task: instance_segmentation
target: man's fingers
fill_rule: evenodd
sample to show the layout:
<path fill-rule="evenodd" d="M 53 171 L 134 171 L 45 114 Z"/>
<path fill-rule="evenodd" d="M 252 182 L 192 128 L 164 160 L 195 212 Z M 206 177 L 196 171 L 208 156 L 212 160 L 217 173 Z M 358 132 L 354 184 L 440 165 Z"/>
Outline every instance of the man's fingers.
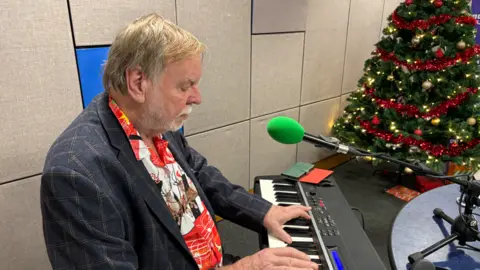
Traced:
<path fill-rule="evenodd" d="M 287 213 L 288 217 L 288 220 L 294 219 L 295 218 L 302 217 L 306 219 L 311 219 L 311 218 L 304 208 L 296 207 L 292 207 Z"/>
<path fill-rule="evenodd" d="M 275 235 L 278 239 L 283 241 L 287 243 L 287 244 L 291 244 L 292 242 L 291 236 L 284 230 L 280 227 L 279 229 L 275 231 Z"/>
<path fill-rule="evenodd" d="M 318 265 L 315 263 L 310 261 L 304 260 L 288 257 L 278 257 L 275 263 L 278 266 L 286 266 L 303 269 L 317 269 Z"/>
<path fill-rule="evenodd" d="M 294 248 L 290 247 L 286 247 L 282 248 L 273 248 L 274 254 L 279 257 L 287 257 L 294 258 L 307 261 L 311 261 L 310 257 L 306 254 Z"/>

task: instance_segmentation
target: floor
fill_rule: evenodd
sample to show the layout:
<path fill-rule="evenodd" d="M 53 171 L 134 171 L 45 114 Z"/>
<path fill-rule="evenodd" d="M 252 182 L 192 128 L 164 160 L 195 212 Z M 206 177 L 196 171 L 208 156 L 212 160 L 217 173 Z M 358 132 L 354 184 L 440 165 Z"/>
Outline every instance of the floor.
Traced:
<path fill-rule="evenodd" d="M 378 167 L 374 167 L 367 162 L 363 161 L 352 160 L 333 169 L 335 178 L 340 188 L 350 205 L 361 210 L 365 219 L 365 230 L 371 241 L 385 265 L 386 269 L 390 269 L 388 254 L 389 231 L 396 215 L 403 206 L 405 202 L 385 192 L 386 188 L 392 187 L 395 182 L 394 176 L 379 174 L 372 175 L 375 169 L 383 169 L 392 170 L 396 169 L 389 164 L 384 164 Z M 225 252 L 243 257 L 250 255 L 259 250 L 259 241 L 256 233 L 225 220 L 219 221 L 219 229 L 225 248 Z M 412 180 L 406 177 L 402 178 L 408 183 Z"/>

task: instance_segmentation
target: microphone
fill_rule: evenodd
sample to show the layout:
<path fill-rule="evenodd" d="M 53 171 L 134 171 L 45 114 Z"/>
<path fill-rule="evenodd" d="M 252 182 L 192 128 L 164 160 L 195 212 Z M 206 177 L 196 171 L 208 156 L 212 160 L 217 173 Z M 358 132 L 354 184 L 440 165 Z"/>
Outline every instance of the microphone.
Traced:
<path fill-rule="evenodd" d="M 338 153 L 347 154 L 359 154 L 359 151 L 346 145 L 340 144 L 338 139 L 321 136 L 315 136 L 305 132 L 304 127 L 295 120 L 291 118 L 283 116 L 279 116 L 271 119 L 267 125 L 267 131 L 271 138 L 275 139 L 274 140 L 283 144 L 296 144 L 303 141 L 313 144 L 318 147 L 319 146 L 332 150 Z"/>

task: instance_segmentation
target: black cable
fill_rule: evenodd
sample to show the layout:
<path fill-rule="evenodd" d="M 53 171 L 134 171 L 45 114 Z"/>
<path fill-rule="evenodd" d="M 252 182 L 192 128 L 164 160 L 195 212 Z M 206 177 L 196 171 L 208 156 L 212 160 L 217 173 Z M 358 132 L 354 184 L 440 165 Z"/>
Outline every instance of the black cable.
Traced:
<path fill-rule="evenodd" d="M 475 247 L 468 244 L 465 244 L 466 248 L 467 246 L 469 250 L 470 249 L 474 251 L 480 252 L 480 248 Z M 460 247 L 462 246 L 457 246 L 457 248 Z M 464 246 L 463 248 L 465 248 Z"/>
<path fill-rule="evenodd" d="M 363 230 L 365 230 L 365 222 L 363 214 L 358 208 L 354 207 L 351 208 L 351 209 L 359 212 L 361 217 L 361 221 Z"/>

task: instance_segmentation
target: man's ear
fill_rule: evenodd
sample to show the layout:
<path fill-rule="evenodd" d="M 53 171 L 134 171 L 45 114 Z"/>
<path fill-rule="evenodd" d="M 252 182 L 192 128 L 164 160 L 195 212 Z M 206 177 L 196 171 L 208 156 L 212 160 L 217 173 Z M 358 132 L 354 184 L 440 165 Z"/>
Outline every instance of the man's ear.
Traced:
<path fill-rule="evenodd" d="M 126 82 L 128 95 L 134 100 L 139 103 L 144 103 L 145 99 L 147 87 L 146 81 L 147 79 L 144 73 L 139 66 L 131 68 L 127 68 L 125 72 Z"/>

